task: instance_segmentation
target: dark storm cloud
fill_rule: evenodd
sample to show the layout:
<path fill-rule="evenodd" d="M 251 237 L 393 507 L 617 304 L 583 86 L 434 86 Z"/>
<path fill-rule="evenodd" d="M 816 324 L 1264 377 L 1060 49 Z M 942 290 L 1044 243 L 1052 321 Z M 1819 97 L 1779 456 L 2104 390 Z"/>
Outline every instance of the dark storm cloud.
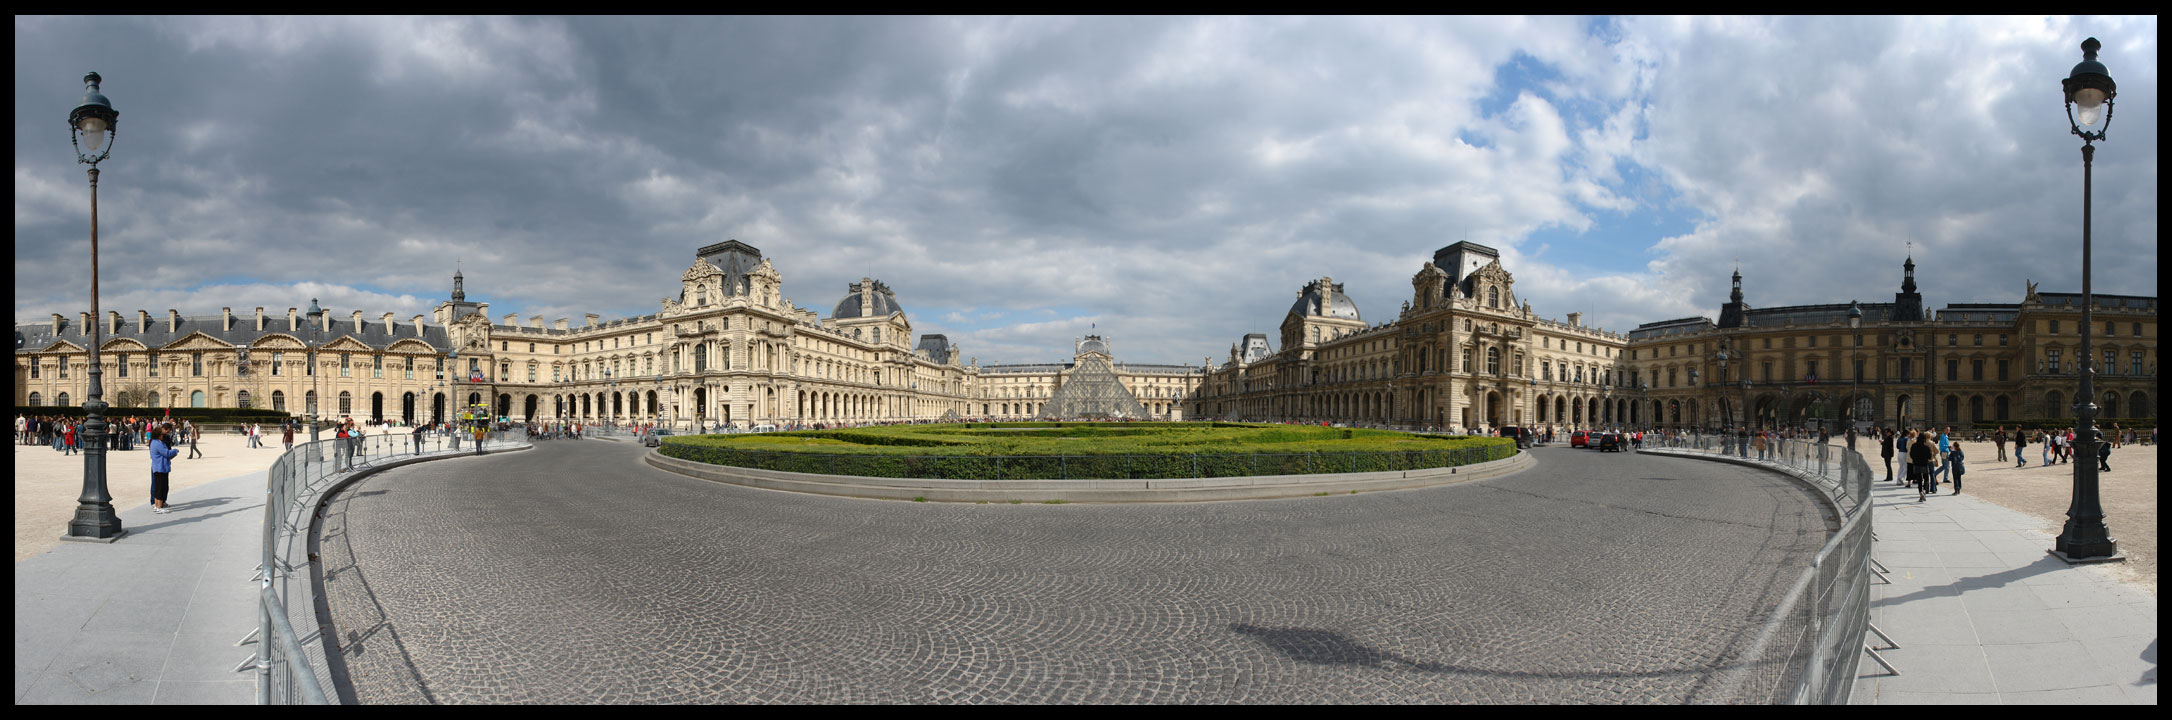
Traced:
<path fill-rule="evenodd" d="M 1332 274 L 1373 322 L 1392 320 L 1418 267 L 1438 247 L 1467 238 L 1500 248 L 1522 297 L 1548 318 L 1579 310 L 1609 329 L 1716 309 L 1734 257 L 1741 256 L 1756 305 L 1879 299 L 1897 286 L 1902 243 L 1913 239 L 1931 301 L 2014 301 L 2022 275 L 2058 288 L 2079 286 L 2069 249 L 2079 224 L 2078 167 L 2053 94 L 2082 34 L 2099 33 L 2122 90 L 2115 138 L 2098 158 L 2099 290 L 2155 293 L 2155 21 L 1803 19 L 1173 19 L 1037 18 L 17 18 L 16 318 L 84 311 L 86 191 L 60 137 L 83 70 L 101 70 L 124 122 L 100 195 L 105 309 L 283 309 L 319 297 L 334 311 L 420 313 L 444 295 L 457 257 L 471 296 L 526 318 L 650 314 L 701 245 L 737 237 L 772 256 L 793 302 L 827 314 L 849 281 L 872 275 L 896 288 L 918 332 L 945 332 L 981 360 L 1056 360 L 1089 325 L 1116 337 L 1127 361 L 1195 362 L 1251 331 L 1271 334 L 1304 281 Z M 1586 267 L 1592 249 L 1620 243 L 1649 249 L 1650 266 Z M 1694 229 L 1668 238 L 1649 231 L 1659 213 L 1691 217 Z M 1543 228 L 1578 234 L 1541 251 L 1524 240 Z"/>

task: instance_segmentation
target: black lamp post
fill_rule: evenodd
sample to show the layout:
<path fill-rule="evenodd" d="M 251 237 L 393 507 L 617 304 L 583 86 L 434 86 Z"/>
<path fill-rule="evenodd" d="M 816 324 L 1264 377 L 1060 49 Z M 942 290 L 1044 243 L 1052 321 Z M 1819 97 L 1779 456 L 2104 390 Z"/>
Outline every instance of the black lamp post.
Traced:
<path fill-rule="evenodd" d="M 106 482 L 105 438 L 107 427 L 102 391 L 100 349 L 103 322 L 99 306 L 97 210 L 98 163 L 109 157 L 118 115 L 106 97 L 99 92 L 100 76 L 92 71 L 83 77 L 87 89 L 80 104 L 70 112 L 71 144 L 76 148 L 79 163 L 91 165 L 88 172 L 91 192 L 91 248 L 92 338 L 89 355 L 89 387 L 83 436 L 84 480 L 78 508 L 63 540 L 113 542 L 127 533 L 113 510 Z"/>
<path fill-rule="evenodd" d="M 2080 44 L 2085 57 L 2062 83 L 2072 133 L 2084 139 L 2082 154 L 2084 160 L 2083 281 L 2081 348 L 2077 371 L 2079 375 L 2078 401 L 2074 406 L 2080 425 L 2076 438 L 2073 490 L 2067 521 L 2051 553 L 2071 563 L 2123 560 L 2104 520 L 2104 513 L 2099 500 L 2096 417 L 2098 409 L 2093 401 L 2092 330 L 2093 291 L 2091 281 L 2091 207 L 2093 142 L 2105 139 L 2116 93 L 2115 85 L 2106 68 L 2095 59 L 2101 45 L 2093 36 Z M 2092 133 L 2083 128 L 2096 126 L 2100 106 L 2104 124 Z M 2078 119 L 2074 106 L 2080 105 Z"/>
<path fill-rule="evenodd" d="M 1860 406 L 1860 366 L 1857 358 L 1860 346 L 1860 327 L 1863 315 L 1856 301 L 1851 300 L 1851 306 L 1848 315 L 1848 322 L 1855 340 L 1851 352 L 1851 370 L 1853 377 L 1853 384 L 1848 408 L 1849 428 L 1851 432 L 1859 422 L 1857 411 Z"/>

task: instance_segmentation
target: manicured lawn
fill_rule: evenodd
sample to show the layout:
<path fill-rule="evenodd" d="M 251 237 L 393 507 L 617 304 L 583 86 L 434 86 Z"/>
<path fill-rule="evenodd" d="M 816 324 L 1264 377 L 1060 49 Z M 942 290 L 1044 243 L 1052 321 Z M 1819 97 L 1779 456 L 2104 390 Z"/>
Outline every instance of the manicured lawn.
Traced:
<path fill-rule="evenodd" d="M 800 431 L 754 435 L 716 435 L 667 438 L 661 450 L 667 456 L 715 464 L 812 473 L 885 477 L 981 479 L 1168 478 L 1361 472 L 1446 467 L 1506 458 L 1515 453 L 1512 441 L 1504 438 L 1426 435 L 1377 430 L 1231 423 L 975 423 Z"/>

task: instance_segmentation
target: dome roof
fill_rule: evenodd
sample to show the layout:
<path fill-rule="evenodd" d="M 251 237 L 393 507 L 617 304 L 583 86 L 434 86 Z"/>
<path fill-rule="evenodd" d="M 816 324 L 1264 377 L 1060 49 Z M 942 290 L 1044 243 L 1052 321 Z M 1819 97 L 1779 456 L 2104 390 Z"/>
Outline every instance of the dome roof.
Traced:
<path fill-rule="evenodd" d="M 1355 302 L 1342 292 L 1342 284 L 1333 283 L 1328 278 L 1308 282 L 1288 314 L 1300 316 L 1320 316 L 1353 320 L 1362 320 Z"/>
<path fill-rule="evenodd" d="M 1097 352 L 1107 355 L 1113 355 L 1102 337 L 1095 335 L 1087 335 L 1078 348 L 1078 354 L 1082 355 L 1089 352 Z"/>
<path fill-rule="evenodd" d="M 898 304 L 888 287 L 878 282 L 871 283 L 863 282 L 852 285 L 848 294 L 837 305 L 831 317 L 838 319 L 862 318 L 862 296 L 872 294 L 872 314 L 863 317 L 888 317 L 892 312 L 903 312 L 902 306 Z"/>

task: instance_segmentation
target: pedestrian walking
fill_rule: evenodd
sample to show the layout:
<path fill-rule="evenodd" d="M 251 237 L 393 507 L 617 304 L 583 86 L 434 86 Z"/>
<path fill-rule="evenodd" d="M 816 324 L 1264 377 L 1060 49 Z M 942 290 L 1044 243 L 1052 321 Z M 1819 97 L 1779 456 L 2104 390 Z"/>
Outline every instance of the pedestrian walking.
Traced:
<path fill-rule="evenodd" d="M 1880 451 L 1887 473 L 1887 481 L 1894 481 L 1894 459 L 1898 445 L 1892 430 L 1882 430 L 1882 436 L 1878 441 L 1880 445 Z"/>
<path fill-rule="evenodd" d="M 2042 448 L 2042 464 L 2048 466 L 2053 464 L 2054 454 L 2054 447 L 2053 434 L 2043 432 L 2039 430 L 2037 439 Z"/>
<path fill-rule="evenodd" d="M 1944 433 L 1937 434 L 1936 441 L 1939 453 L 1937 463 L 1933 477 L 1933 486 L 1935 491 L 1936 481 L 1943 478 L 1951 469 L 1944 459 L 1949 456 L 1955 444 L 1951 439 L 1951 430 L 1949 426 Z"/>
<path fill-rule="evenodd" d="M 418 425 L 410 432 L 414 450 L 414 454 L 422 454 L 424 426 Z"/>
<path fill-rule="evenodd" d="M 69 423 L 66 428 L 63 434 L 63 455 L 73 455 L 79 452 L 78 443 L 78 430 L 79 424 L 75 423 Z"/>
<path fill-rule="evenodd" d="M 1909 450 L 1910 473 L 1919 492 L 1919 503 L 1924 501 L 1928 494 L 1933 491 L 1929 484 L 1929 466 L 1937 451 L 1929 442 L 1927 434 L 1918 434 Z"/>
<path fill-rule="evenodd" d="M 154 429 L 149 447 L 152 475 L 150 492 L 154 513 L 163 514 L 167 512 L 167 498 L 171 469 L 171 461 L 179 452 L 170 446 L 171 438 L 164 429 Z"/>
<path fill-rule="evenodd" d="M 2113 448 L 2111 444 L 2105 443 L 2100 441 L 2096 444 L 2098 457 L 2097 460 L 2100 465 L 2100 472 L 2109 472 L 2108 458 Z"/>
<path fill-rule="evenodd" d="M 1997 453 L 1995 460 L 2001 462 L 2007 460 L 2005 446 L 2008 438 L 2003 425 L 1997 427 L 1996 431 L 1993 435 L 1993 441 L 1995 445 Z"/>
<path fill-rule="evenodd" d="M 2028 435 L 2026 430 L 2017 426 L 2013 439 L 2014 443 L 2014 458 L 2017 462 L 2016 468 L 2025 467 L 2026 463 L 2025 447 L 2028 443 Z"/>
<path fill-rule="evenodd" d="M 291 452 L 294 440 L 295 429 L 291 423 L 282 423 L 282 438 L 285 451 Z"/>
<path fill-rule="evenodd" d="M 195 459 L 203 456 L 198 446 L 202 429 L 189 421 L 184 420 L 184 427 L 182 431 L 186 436 L 190 454 L 188 459 Z"/>
<path fill-rule="evenodd" d="M 1954 496 L 1962 493 L 1962 477 L 1965 472 L 1965 453 L 1960 443 L 1955 443 L 1946 459 L 1947 465 L 1950 469 Z"/>

